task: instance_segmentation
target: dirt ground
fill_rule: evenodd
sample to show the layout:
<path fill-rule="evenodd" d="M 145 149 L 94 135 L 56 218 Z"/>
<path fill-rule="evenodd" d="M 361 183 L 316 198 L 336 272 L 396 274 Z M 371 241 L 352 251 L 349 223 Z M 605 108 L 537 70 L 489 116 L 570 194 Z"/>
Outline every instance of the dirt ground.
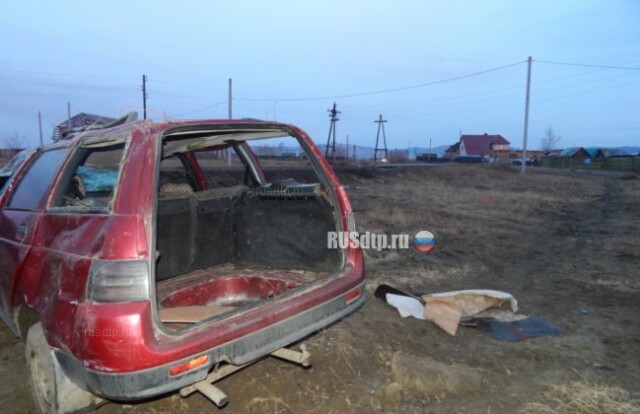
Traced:
<path fill-rule="evenodd" d="M 303 369 L 275 359 L 265 359 L 216 384 L 231 398 L 228 406 L 220 411 L 197 393 L 185 399 L 175 395 L 136 405 L 108 404 L 98 409 L 98 413 L 198 413 L 202 411 L 228 413 L 518 413 L 528 403 L 544 401 L 547 388 L 576 381 L 617 386 L 640 398 L 640 210 L 640 182 L 637 178 L 535 170 L 523 177 L 514 169 L 471 165 L 449 165 L 377 170 L 343 170 L 339 174 L 351 198 L 360 232 L 416 234 L 419 230 L 430 230 L 439 240 L 434 252 L 426 255 L 413 250 L 367 251 L 368 295 L 366 304 L 356 313 L 305 340 L 312 354 L 313 368 Z M 418 293 L 477 288 L 502 290 L 515 295 L 522 313 L 547 317 L 565 329 L 561 336 L 531 339 L 513 343 L 494 340 L 471 328 L 463 328 L 452 338 L 428 321 L 401 318 L 395 310 L 372 296 L 381 282 Z M 0 333 L 0 412 L 33 412 L 22 345 L 3 324 Z"/>

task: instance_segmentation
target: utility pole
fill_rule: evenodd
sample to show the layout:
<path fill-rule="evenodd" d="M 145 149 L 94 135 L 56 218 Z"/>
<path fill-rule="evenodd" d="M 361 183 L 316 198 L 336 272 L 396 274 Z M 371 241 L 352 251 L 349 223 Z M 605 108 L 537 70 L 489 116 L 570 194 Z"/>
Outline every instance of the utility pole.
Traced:
<path fill-rule="evenodd" d="M 528 124 L 529 112 L 530 94 L 531 72 L 532 59 L 529 55 L 527 62 L 527 82 L 526 87 L 525 110 L 524 124 L 523 143 L 522 159 L 521 168 L 521 174 L 525 174 L 526 168 L 527 139 L 528 137 Z"/>
<path fill-rule="evenodd" d="M 71 127 L 71 109 L 70 102 L 67 102 L 67 112 L 68 116 L 67 123 L 67 133 L 70 133 Z"/>
<path fill-rule="evenodd" d="M 228 80 L 228 118 L 232 120 L 232 80 L 230 77 Z"/>
<path fill-rule="evenodd" d="M 346 137 L 346 159 L 348 162 L 349 158 L 349 134 L 347 134 Z"/>
<path fill-rule="evenodd" d="M 40 147 L 44 146 L 43 145 L 43 137 L 42 124 L 41 113 L 42 112 L 38 111 L 38 119 L 39 131 L 39 135 Z"/>
<path fill-rule="evenodd" d="M 330 120 L 330 128 L 327 142 L 325 150 L 325 158 L 329 158 L 329 148 L 331 148 L 331 154 L 333 159 L 335 159 L 336 132 L 336 123 L 339 119 L 338 116 L 341 112 L 337 110 L 336 104 L 334 101 L 332 109 L 328 109 Z"/>
<path fill-rule="evenodd" d="M 228 78 L 228 119 L 232 119 L 233 115 L 232 114 L 232 78 Z M 231 166 L 232 162 L 231 156 L 232 157 L 231 151 L 230 147 L 225 150 L 225 155 L 228 167 L 229 166 Z"/>
<path fill-rule="evenodd" d="M 143 119 L 146 120 L 147 118 L 147 97 L 146 86 L 147 76 L 143 74 L 142 77 L 142 88 L 143 108 Z"/>
<path fill-rule="evenodd" d="M 373 122 L 378 124 L 378 127 L 376 139 L 376 143 L 374 153 L 374 165 L 376 164 L 378 151 L 384 151 L 384 157 L 386 160 L 388 156 L 388 152 L 384 124 L 388 121 L 383 119 L 382 115 L 380 113 L 379 119 Z M 379 140 L 381 130 L 382 132 L 384 147 L 382 148 L 379 147 Z"/>
<path fill-rule="evenodd" d="M 431 154 L 432 142 L 432 138 L 430 138 L 429 141 L 429 147 L 428 154 L 429 152 L 428 159 L 429 164 L 431 161 Z"/>

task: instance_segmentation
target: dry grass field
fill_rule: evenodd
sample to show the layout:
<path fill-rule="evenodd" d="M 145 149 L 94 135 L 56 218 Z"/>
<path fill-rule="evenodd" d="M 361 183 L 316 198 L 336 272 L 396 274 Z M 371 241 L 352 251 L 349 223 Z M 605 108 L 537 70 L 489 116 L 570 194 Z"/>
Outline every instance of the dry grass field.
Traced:
<path fill-rule="evenodd" d="M 574 173 L 533 170 L 523 178 L 515 169 L 470 165 L 441 165 L 378 170 L 347 168 L 338 172 L 351 198 L 360 232 L 416 234 L 419 230 L 431 230 L 438 238 L 437 248 L 428 256 L 415 250 L 367 251 L 368 302 L 355 314 L 306 339 L 314 365 L 306 370 L 272 359 L 264 360 L 218 383 L 232 401 L 221 413 L 627 413 L 640 412 L 640 300 L 640 180 Z M 514 294 L 524 314 L 545 316 L 565 329 L 561 336 L 531 339 L 513 343 L 494 340 L 471 328 L 463 328 L 452 338 L 428 321 L 401 318 L 396 311 L 371 295 L 381 282 L 419 293 L 477 288 L 496 289 Z M 22 346 L 3 325 L 0 332 L 1 411 L 26 412 L 32 411 Z M 197 393 L 184 400 L 175 395 L 142 404 L 129 405 L 107 404 L 98 413 L 180 413 L 219 412 Z"/>

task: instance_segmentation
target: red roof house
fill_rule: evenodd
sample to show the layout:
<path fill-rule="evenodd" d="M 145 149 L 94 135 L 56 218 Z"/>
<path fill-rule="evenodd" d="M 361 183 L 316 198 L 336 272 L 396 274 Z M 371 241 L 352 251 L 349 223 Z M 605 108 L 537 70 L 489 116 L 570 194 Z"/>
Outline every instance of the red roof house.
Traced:
<path fill-rule="evenodd" d="M 460 139 L 460 144 L 459 151 L 460 155 L 478 155 L 487 156 L 509 150 L 510 142 L 499 134 L 495 135 L 490 135 L 486 134 L 480 135 L 462 135 Z"/>

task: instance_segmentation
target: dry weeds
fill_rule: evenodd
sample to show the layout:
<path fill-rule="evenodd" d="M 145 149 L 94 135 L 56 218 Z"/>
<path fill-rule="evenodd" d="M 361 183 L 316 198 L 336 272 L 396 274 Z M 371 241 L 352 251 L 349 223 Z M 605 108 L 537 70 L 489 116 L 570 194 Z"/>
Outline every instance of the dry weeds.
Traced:
<path fill-rule="evenodd" d="M 589 383 L 585 382 L 574 382 L 569 384 L 551 386 L 543 395 L 544 402 L 529 403 L 521 410 L 521 414 L 640 414 L 640 401 L 633 399 L 629 392 L 616 386 Z"/>

